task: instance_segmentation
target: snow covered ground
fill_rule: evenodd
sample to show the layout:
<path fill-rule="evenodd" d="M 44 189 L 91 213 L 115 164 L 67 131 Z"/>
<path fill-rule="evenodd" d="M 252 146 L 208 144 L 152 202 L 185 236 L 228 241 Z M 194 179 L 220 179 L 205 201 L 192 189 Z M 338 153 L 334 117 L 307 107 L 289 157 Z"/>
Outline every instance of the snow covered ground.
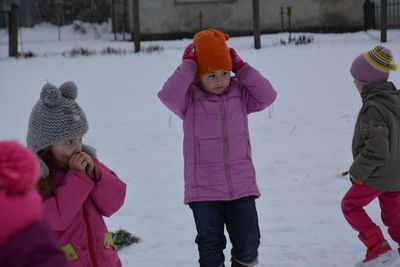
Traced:
<path fill-rule="evenodd" d="M 37 53 L 36 57 L 29 59 L 11 59 L 7 57 L 7 35 L 4 29 L 0 30 L 0 139 L 16 139 L 24 143 L 30 110 L 38 98 L 42 86 L 48 81 L 58 85 L 67 80 L 73 80 L 79 85 L 78 101 L 87 113 L 91 128 L 84 141 L 98 148 L 99 158 L 118 173 L 129 186 L 124 207 L 107 221 L 110 230 L 124 228 L 142 238 L 142 242 L 119 252 L 125 266 L 154 267 L 167 266 L 182 267 L 197 266 L 197 248 L 194 242 L 195 226 L 190 209 L 183 204 L 182 122 L 162 105 L 156 95 L 164 82 L 180 62 L 182 51 L 191 40 L 142 42 L 143 47 L 158 45 L 164 48 L 160 52 L 134 54 L 132 42 L 113 41 L 113 35 L 107 32 L 107 25 L 92 27 L 86 35 L 75 34 L 71 26 L 61 28 L 62 42 L 58 41 L 57 27 L 42 24 L 33 29 L 21 29 L 22 50 Z M 261 71 L 271 82 L 278 92 L 278 99 L 269 110 L 250 116 L 250 127 L 255 167 L 262 196 L 257 202 L 262 237 L 260 249 L 260 267 L 337 267 L 352 266 L 364 256 L 364 248 L 353 231 L 343 218 L 340 208 L 341 199 L 351 184 L 339 174 L 351 164 L 351 139 L 355 120 L 361 101 L 349 72 L 350 63 L 358 54 L 379 44 L 379 31 L 342 34 L 305 34 L 314 36 L 314 43 L 298 46 L 277 45 L 280 39 L 287 39 L 287 34 L 262 35 L 262 50 L 253 50 L 253 37 L 232 38 L 229 42 L 246 61 Z M 400 64 L 400 30 L 390 30 L 386 46 L 392 49 L 395 59 Z M 64 57 L 62 53 L 75 47 L 97 50 L 97 55 L 86 57 Z M 125 49 L 128 53 L 124 55 L 101 55 L 100 51 L 106 47 Z M 368 209 L 377 222 L 382 225 L 377 204 L 373 203 Z M 391 74 L 391 80 L 400 87 L 399 71 Z M 229 245 L 226 250 L 227 266 L 229 257 Z"/>

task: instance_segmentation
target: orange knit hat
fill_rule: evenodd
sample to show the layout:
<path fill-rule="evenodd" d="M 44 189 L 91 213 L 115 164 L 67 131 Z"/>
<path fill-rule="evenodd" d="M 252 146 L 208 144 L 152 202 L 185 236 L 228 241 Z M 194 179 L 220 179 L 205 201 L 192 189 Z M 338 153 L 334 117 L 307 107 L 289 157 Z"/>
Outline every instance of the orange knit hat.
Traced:
<path fill-rule="evenodd" d="M 195 53 L 196 61 L 198 65 L 198 70 L 197 74 L 199 78 L 200 77 L 210 72 L 221 70 L 232 70 L 232 62 L 228 46 L 225 41 L 229 39 L 229 35 L 225 34 L 219 30 L 213 29 L 207 29 L 196 34 L 193 39 L 193 42 L 195 46 Z"/>

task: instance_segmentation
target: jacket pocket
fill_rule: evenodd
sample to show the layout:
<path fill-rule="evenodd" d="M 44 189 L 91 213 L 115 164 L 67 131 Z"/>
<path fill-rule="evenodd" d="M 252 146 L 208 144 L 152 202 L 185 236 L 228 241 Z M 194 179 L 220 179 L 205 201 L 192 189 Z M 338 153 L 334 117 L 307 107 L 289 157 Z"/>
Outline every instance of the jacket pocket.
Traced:
<path fill-rule="evenodd" d="M 106 249 L 110 249 L 117 250 L 117 246 L 115 245 L 113 239 L 112 234 L 111 232 L 107 232 L 105 233 L 104 234 L 104 246 Z"/>
<path fill-rule="evenodd" d="M 61 247 L 61 249 L 64 253 L 65 254 L 68 261 L 73 261 L 79 259 L 79 257 L 76 251 L 71 243 L 67 243 Z"/>

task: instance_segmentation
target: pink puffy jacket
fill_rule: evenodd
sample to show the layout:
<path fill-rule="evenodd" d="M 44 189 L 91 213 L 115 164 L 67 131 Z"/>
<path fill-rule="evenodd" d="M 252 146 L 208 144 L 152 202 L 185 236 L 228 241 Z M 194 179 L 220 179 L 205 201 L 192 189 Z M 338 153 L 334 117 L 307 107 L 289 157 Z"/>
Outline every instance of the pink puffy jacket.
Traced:
<path fill-rule="evenodd" d="M 124 201 L 126 190 L 126 185 L 111 170 L 94 158 L 97 181 L 93 182 L 84 172 L 80 172 L 72 169 L 59 169 L 56 175 L 56 190 L 54 196 L 44 201 L 44 214 L 56 236 L 58 242 L 68 259 L 71 267 L 113 267 L 122 266 L 102 216 L 110 216 L 118 210 L 122 205 Z"/>
<path fill-rule="evenodd" d="M 184 155 L 185 203 L 196 201 L 215 200 L 231 200 L 253 195 L 258 197 L 260 193 L 256 181 L 255 171 L 253 166 L 248 126 L 248 114 L 262 110 L 272 104 L 276 98 L 277 94 L 267 79 L 256 70 L 246 63 L 237 74 L 237 77 L 231 78 L 230 85 L 221 96 L 207 93 L 196 78 L 197 66 L 193 60 L 184 60 L 174 73 L 167 81 L 158 95 L 163 103 L 183 120 L 184 139 L 183 144 Z"/>

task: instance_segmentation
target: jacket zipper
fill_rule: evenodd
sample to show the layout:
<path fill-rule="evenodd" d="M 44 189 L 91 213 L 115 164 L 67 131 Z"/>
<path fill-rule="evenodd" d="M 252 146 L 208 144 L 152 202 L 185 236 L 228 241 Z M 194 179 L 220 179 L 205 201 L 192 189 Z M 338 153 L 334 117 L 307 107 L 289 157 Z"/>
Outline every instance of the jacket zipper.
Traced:
<path fill-rule="evenodd" d="M 221 97 L 219 98 L 221 105 L 222 125 L 223 143 L 224 163 L 225 174 L 227 178 L 228 182 L 228 186 L 229 194 L 232 198 L 233 196 L 233 194 L 232 183 L 229 169 L 228 160 L 228 144 L 227 140 L 226 121 L 225 110 L 224 103 L 224 99 Z"/>
<path fill-rule="evenodd" d="M 88 243 L 88 248 L 90 257 L 93 267 L 98 267 L 98 266 L 95 255 L 94 249 L 92 232 L 90 227 L 88 219 L 87 214 L 84 208 L 83 207 L 83 212 L 84 220 L 86 227 L 86 231 Z"/>

